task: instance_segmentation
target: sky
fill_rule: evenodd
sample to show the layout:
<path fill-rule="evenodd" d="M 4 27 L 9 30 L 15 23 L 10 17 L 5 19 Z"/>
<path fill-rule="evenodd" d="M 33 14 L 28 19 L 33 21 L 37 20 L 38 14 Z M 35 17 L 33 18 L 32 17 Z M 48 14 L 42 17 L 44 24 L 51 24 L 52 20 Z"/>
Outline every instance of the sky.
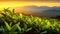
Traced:
<path fill-rule="evenodd" d="M 33 5 L 38 6 L 47 6 L 51 7 L 56 6 L 60 6 L 60 0 L 0 0 L 0 8 L 4 8 L 11 7 L 18 7 L 29 6 Z"/>

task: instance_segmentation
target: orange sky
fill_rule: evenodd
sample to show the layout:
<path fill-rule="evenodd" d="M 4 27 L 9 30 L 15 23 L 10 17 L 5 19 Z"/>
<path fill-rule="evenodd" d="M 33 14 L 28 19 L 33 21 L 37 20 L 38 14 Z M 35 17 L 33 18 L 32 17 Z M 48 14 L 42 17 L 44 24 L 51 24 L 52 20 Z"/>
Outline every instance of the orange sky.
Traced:
<path fill-rule="evenodd" d="M 46 2 L 34 1 L 0 1 L 0 8 L 4 8 L 11 7 L 17 7 L 28 6 L 32 5 L 41 6 L 51 6 L 49 7 L 56 6 L 60 6 L 60 2 Z"/>

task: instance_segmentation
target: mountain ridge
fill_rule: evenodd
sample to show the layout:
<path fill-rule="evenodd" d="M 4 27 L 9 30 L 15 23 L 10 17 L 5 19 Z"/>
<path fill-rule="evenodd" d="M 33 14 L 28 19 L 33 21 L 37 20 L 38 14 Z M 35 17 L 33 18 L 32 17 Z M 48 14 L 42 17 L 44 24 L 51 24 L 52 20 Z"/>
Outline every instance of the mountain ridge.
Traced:
<path fill-rule="evenodd" d="M 49 17 L 60 16 L 60 7 L 54 6 L 54 7 L 42 6 L 25 6 L 23 7 L 19 8 L 21 7 L 15 8 L 18 10 L 15 10 L 19 12 L 20 10 L 22 13 L 29 14 L 37 16 L 44 16 Z"/>

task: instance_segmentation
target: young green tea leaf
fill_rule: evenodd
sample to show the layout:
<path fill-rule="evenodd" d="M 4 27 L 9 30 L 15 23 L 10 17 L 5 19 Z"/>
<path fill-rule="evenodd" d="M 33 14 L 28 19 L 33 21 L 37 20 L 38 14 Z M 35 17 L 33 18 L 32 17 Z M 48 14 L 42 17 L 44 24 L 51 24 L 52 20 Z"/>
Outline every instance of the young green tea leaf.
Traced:
<path fill-rule="evenodd" d="M 5 24 L 7 29 L 8 29 L 10 32 L 11 28 L 7 22 L 5 20 L 4 22 Z"/>

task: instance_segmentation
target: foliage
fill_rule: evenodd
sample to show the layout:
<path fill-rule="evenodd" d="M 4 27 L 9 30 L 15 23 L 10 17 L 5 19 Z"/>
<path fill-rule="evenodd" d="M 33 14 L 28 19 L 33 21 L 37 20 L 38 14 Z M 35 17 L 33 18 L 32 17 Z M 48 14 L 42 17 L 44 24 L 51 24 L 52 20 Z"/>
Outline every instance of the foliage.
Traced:
<path fill-rule="evenodd" d="M 3 34 L 54 34 L 52 33 L 56 34 L 60 34 L 60 21 L 59 21 L 56 19 L 47 18 L 41 17 L 37 17 L 30 15 L 32 16 L 27 16 L 20 13 L 21 14 L 15 14 L 14 12 L 14 8 L 13 10 L 9 10 L 9 8 L 6 9 L 5 7 L 4 9 L 0 14 L 0 33 Z"/>

